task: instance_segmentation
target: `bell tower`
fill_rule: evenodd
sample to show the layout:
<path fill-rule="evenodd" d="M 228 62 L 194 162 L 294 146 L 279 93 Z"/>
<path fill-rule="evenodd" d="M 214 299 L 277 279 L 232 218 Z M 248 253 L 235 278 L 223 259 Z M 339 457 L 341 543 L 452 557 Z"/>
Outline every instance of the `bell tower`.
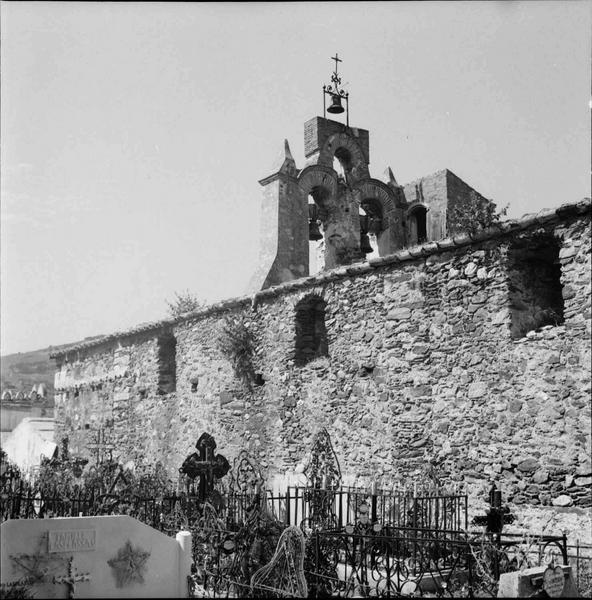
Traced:
<path fill-rule="evenodd" d="M 372 178 L 369 172 L 369 131 L 349 126 L 349 94 L 342 89 L 338 70 L 339 58 L 337 54 L 333 58 L 335 65 L 330 84 L 323 87 L 324 116 L 311 118 L 304 126 L 304 147 L 306 164 L 302 170 L 297 170 L 286 140 L 284 152 L 272 174 L 259 182 L 263 187 L 260 263 L 248 289 L 253 292 L 294 279 L 309 275 L 309 241 L 323 238 L 324 252 L 322 269 L 326 270 L 364 260 L 368 253 L 376 251 L 376 255 L 385 256 L 404 245 L 404 209 L 406 204 L 402 188 L 396 183 L 391 171 L 387 182 Z M 345 113 L 345 123 L 325 118 L 328 111 L 332 116 Z M 327 95 L 331 102 L 327 109 Z"/>
<path fill-rule="evenodd" d="M 308 225 L 308 209 L 305 196 L 301 193 L 297 180 L 298 172 L 286 139 L 281 151 L 272 168 L 272 173 L 258 182 L 263 188 L 261 211 L 260 245 L 258 266 L 249 283 L 248 292 L 254 292 L 308 275 L 309 268 Z"/>

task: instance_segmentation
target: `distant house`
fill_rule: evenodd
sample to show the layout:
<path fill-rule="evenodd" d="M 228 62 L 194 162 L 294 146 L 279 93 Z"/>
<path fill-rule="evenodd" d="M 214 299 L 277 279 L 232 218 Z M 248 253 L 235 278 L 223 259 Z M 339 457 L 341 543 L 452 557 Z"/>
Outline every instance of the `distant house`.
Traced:
<path fill-rule="evenodd" d="M 27 393 L 21 390 L 10 389 L 3 391 L 1 398 L 0 409 L 0 444 L 3 448 L 5 441 L 9 435 L 19 424 L 24 418 L 53 418 L 54 413 L 53 398 L 48 397 L 47 387 L 45 383 L 39 383 L 32 386 L 31 390 Z"/>
<path fill-rule="evenodd" d="M 39 467 L 44 457 L 52 458 L 58 447 L 54 440 L 55 427 L 53 418 L 40 418 L 25 417 L 20 422 L 7 436 L 3 443 L 3 448 L 9 460 L 20 468 L 24 473 L 29 473 Z"/>

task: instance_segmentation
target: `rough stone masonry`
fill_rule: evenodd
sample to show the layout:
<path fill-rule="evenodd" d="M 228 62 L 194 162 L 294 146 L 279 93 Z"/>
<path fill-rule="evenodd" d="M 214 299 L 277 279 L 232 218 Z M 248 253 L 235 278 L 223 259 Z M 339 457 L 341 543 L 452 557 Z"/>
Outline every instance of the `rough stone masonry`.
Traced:
<path fill-rule="evenodd" d="M 333 192 L 356 207 L 348 188 L 381 190 L 392 228 L 382 244 L 389 252 L 365 261 L 356 245 L 350 261 L 306 278 L 305 257 L 286 282 L 185 315 L 73 345 L 53 355 L 57 365 L 56 387 L 57 438 L 68 435 L 73 453 L 88 456 L 97 431 L 103 429 L 122 461 L 162 461 L 173 476 L 202 431 L 211 433 L 229 460 L 245 447 L 259 461 L 270 481 L 291 482 L 320 427 L 329 430 L 347 483 L 411 481 L 429 461 L 445 482 L 457 482 L 476 495 L 496 480 L 518 516 L 555 511 L 565 521 L 587 519 L 592 505 L 591 426 L 591 240 L 589 199 L 500 224 L 475 234 L 461 233 L 400 249 L 406 205 L 404 187 L 386 189 L 367 177 L 367 156 L 350 140 L 349 167 L 355 168 L 355 155 L 363 162 L 360 178 L 330 179 Z M 258 383 L 248 390 L 218 346 L 225 317 L 243 317 L 255 338 L 253 361 Z M 299 173 L 287 153 L 278 173 L 277 195 L 315 193 L 329 168 L 323 164 L 303 169 L 308 188 L 297 188 Z M 446 207 L 439 203 L 437 224 L 427 222 L 426 231 L 444 231 Z M 298 235 L 305 235 L 306 204 L 297 206 Z M 320 157 L 329 145 L 345 137 L 341 131 L 324 139 Z M 292 243 L 291 257 L 304 256 L 303 243 Z M 412 186 L 421 202 L 430 187 Z M 272 275 L 281 257 L 267 261 Z M 348 220 L 350 240 L 360 233 Z"/>

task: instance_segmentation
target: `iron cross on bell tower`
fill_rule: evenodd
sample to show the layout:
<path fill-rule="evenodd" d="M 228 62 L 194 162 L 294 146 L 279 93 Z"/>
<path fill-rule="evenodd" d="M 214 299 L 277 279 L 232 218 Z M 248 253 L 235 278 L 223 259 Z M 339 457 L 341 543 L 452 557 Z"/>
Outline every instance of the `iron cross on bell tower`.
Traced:
<path fill-rule="evenodd" d="M 326 112 L 333 114 L 340 114 L 344 112 L 344 109 L 342 105 L 342 99 L 345 99 L 346 105 L 346 124 L 349 128 L 349 93 L 344 91 L 341 87 L 341 79 L 338 73 L 338 63 L 343 62 L 338 56 L 338 53 L 330 59 L 335 61 L 335 69 L 331 77 L 331 84 L 323 86 L 323 94 L 324 118 L 326 118 Z M 331 106 L 326 108 L 325 96 L 327 95 L 331 96 Z"/>

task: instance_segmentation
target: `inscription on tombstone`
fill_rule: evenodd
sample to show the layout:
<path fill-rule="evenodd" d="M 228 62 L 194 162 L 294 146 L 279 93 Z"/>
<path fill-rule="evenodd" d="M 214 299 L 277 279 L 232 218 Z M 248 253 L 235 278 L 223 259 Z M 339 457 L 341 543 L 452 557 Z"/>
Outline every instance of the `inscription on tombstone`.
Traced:
<path fill-rule="evenodd" d="M 77 530 L 48 531 L 48 552 L 67 552 L 90 551 L 96 549 L 96 530 L 92 529 L 81 529 Z"/>
<path fill-rule="evenodd" d="M 543 574 L 543 588 L 549 597 L 556 598 L 561 597 L 565 583 L 565 579 L 562 568 L 558 566 L 556 568 L 548 567 Z"/>

